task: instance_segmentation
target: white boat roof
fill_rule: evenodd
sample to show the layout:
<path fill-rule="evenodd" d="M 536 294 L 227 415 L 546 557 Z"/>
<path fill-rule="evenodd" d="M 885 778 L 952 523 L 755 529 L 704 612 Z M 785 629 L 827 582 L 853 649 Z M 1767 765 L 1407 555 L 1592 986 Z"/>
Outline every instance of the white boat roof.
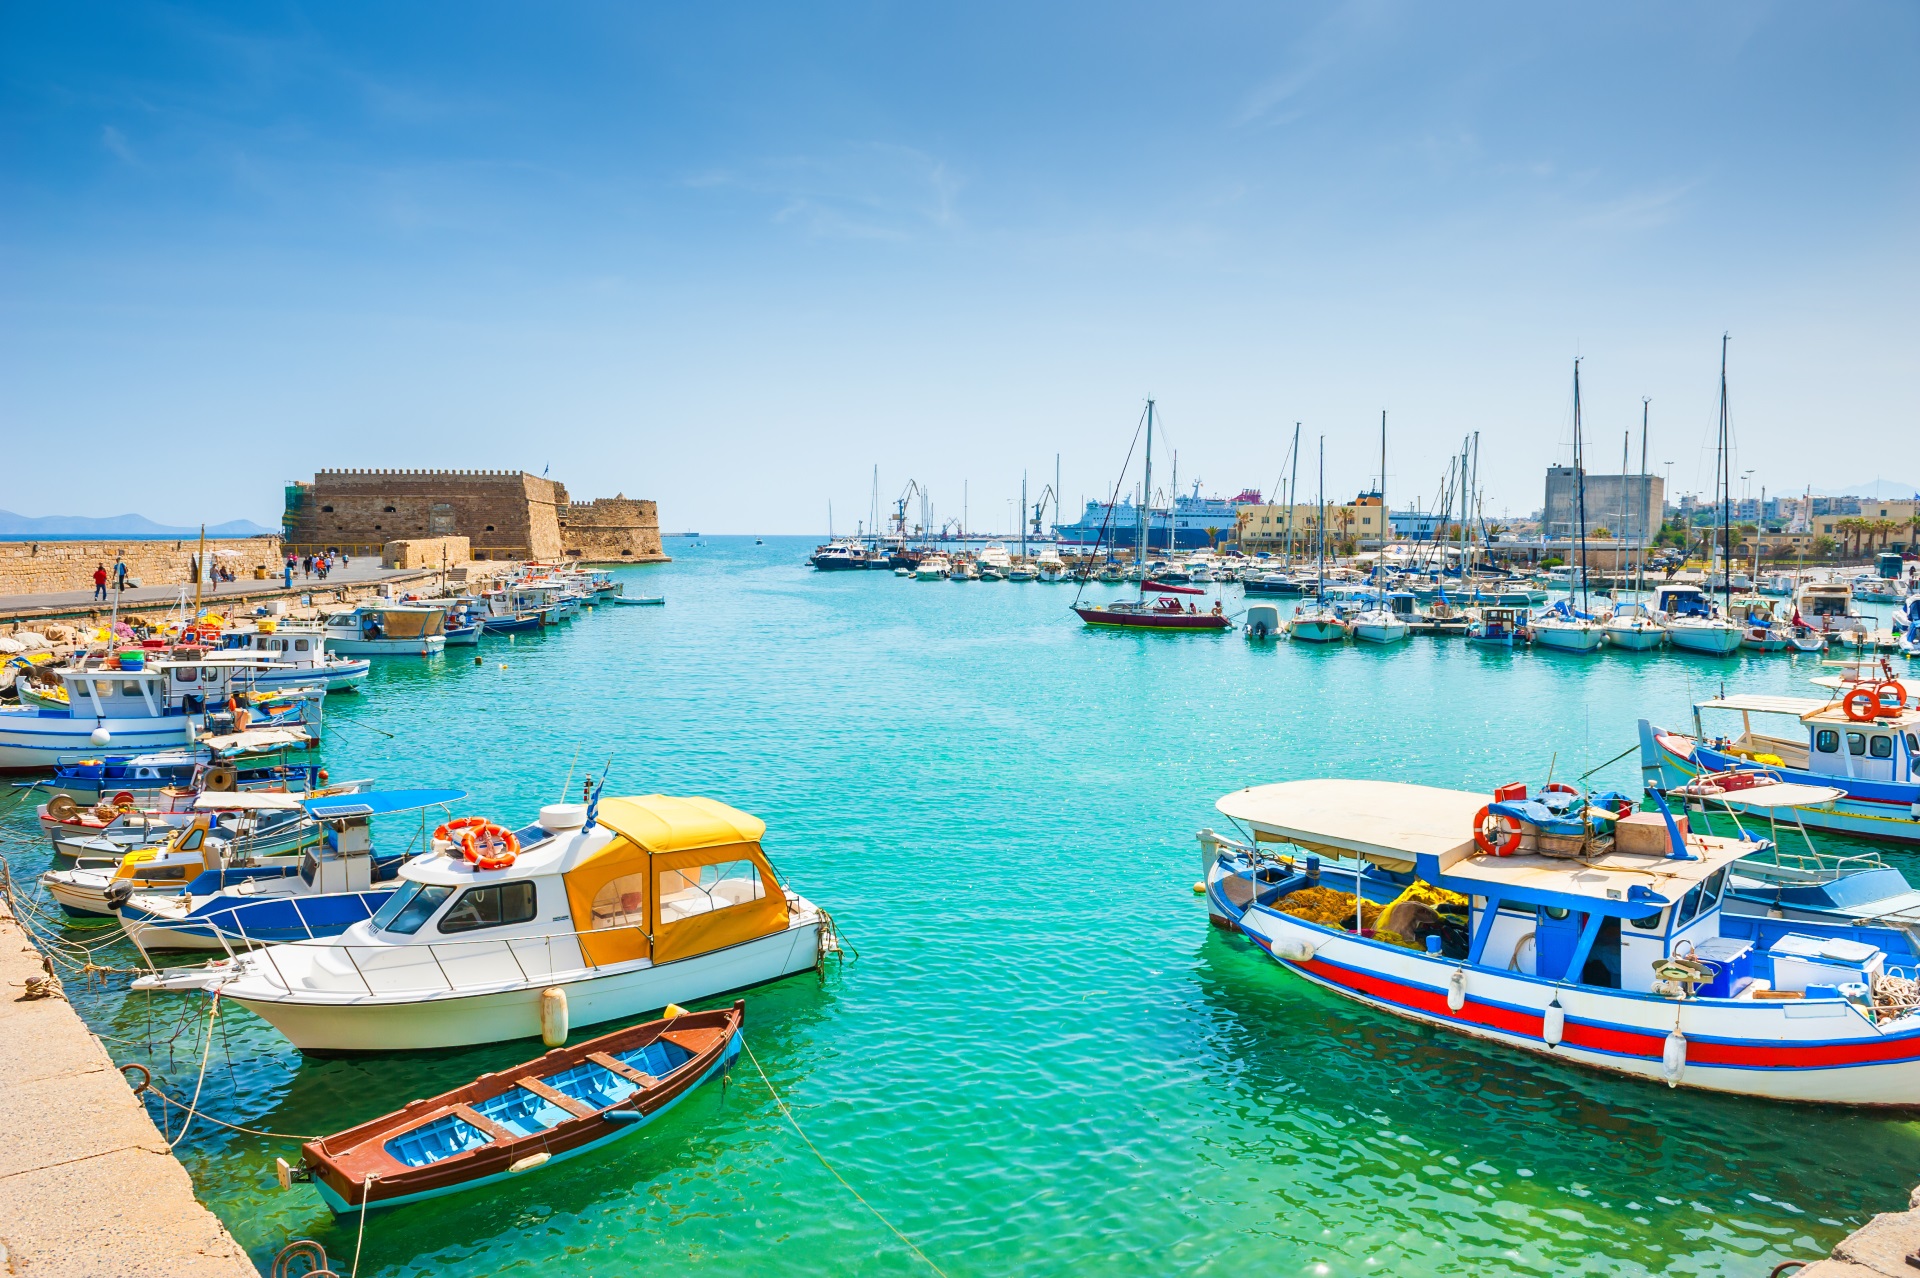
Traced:
<path fill-rule="evenodd" d="M 298 798 L 288 793 L 269 791 L 239 791 L 231 792 L 202 793 L 195 800 L 195 811 L 226 810 L 280 810 L 299 809 L 302 805 Z"/>
<path fill-rule="evenodd" d="M 1829 699 L 1768 695 L 1753 695 L 1744 694 L 1717 698 L 1695 704 L 1697 709 L 1712 709 L 1759 713 L 1785 714 L 1801 717 L 1820 711 L 1832 703 Z"/>
<path fill-rule="evenodd" d="M 1474 816 L 1491 796 L 1396 782 L 1341 779 L 1316 779 L 1252 787 L 1221 797 L 1214 806 L 1225 815 L 1243 822 L 1267 838 L 1409 865 L 1421 853 L 1443 857 L 1471 845 Z"/>

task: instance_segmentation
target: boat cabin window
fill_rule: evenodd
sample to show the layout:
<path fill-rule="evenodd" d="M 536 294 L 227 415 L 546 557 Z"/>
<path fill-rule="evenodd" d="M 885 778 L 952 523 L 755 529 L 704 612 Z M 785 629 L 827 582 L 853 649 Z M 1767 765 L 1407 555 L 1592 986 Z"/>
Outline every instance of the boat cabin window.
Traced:
<path fill-rule="evenodd" d="M 1870 741 L 1870 756 L 1877 759 L 1888 759 L 1892 757 L 1892 737 L 1875 734 Z"/>
<path fill-rule="evenodd" d="M 121 683 L 121 694 L 131 698 L 139 698 L 142 694 L 142 685 L 140 681 L 128 680 Z"/>
<path fill-rule="evenodd" d="M 536 914 L 536 892 L 534 882 L 524 880 L 471 888 L 465 891 L 441 920 L 437 930 L 443 933 L 454 933 L 532 921 Z"/>
<path fill-rule="evenodd" d="M 197 681 L 197 669 L 190 667 L 177 667 L 174 672 L 174 678 L 177 683 L 191 683 Z"/>
<path fill-rule="evenodd" d="M 1866 745 L 1864 733 L 1850 732 L 1847 735 L 1849 754 L 1859 757 L 1865 753 Z"/>
<path fill-rule="evenodd" d="M 590 911 L 593 929 L 625 927 L 645 928 L 645 875 L 641 873 L 617 877 L 604 884 L 595 894 Z"/>
<path fill-rule="evenodd" d="M 204 831 L 198 826 L 187 831 L 177 846 L 179 850 L 192 851 L 200 848 L 204 837 Z"/>
<path fill-rule="evenodd" d="M 1569 908 L 1548 906 L 1543 908 L 1547 918 L 1557 921 L 1566 919 L 1570 913 Z"/>
<path fill-rule="evenodd" d="M 750 860 L 700 866 L 697 872 L 677 870 L 662 871 L 659 876 L 660 921 L 664 924 L 695 915 L 725 909 L 760 899 L 766 894 L 757 869 Z"/>
<path fill-rule="evenodd" d="M 451 894 L 454 888 L 447 885 L 429 885 L 409 880 L 381 907 L 371 920 L 375 929 L 402 935 L 414 934 Z"/>
<path fill-rule="evenodd" d="M 309 641 L 304 638 L 294 640 L 294 647 L 295 651 L 302 652 L 308 651 L 309 647 Z"/>
<path fill-rule="evenodd" d="M 1823 753 L 1837 753 L 1839 745 L 1839 736 L 1837 731 L 1832 729 L 1821 729 L 1816 733 L 1815 742 L 1816 750 Z"/>
<path fill-rule="evenodd" d="M 1665 915 L 1665 910 L 1658 910 L 1653 913 L 1628 920 L 1631 926 L 1644 931 L 1657 932 L 1661 930 Z"/>

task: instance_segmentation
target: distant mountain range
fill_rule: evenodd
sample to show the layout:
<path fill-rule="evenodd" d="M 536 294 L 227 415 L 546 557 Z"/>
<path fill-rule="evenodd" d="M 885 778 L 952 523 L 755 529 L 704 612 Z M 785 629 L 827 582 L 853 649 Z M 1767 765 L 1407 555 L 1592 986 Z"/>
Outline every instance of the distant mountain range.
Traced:
<path fill-rule="evenodd" d="M 1834 489 L 1815 487 L 1811 489 L 1812 495 L 1826 497 L 1856 496 L 1876 500 L 1912 499 L 1920 492 L 1920 488 L 1913 485 L 1882 480 L 1875 481 Z"/>
<path fill-rule="evenodd" d="M 201 529 L 162 525 L 137 514 L 98 518 L 62 515 L 29 517 L 0 509 L 0 536 L 19 537 L 23 536 L 91 538 L 122 537 L 197 537 Z M 278 529 L 263 527 L 247 519 L 207 525 L 206 535 L 210 537 L 243 537 L 278 533 Z"/>

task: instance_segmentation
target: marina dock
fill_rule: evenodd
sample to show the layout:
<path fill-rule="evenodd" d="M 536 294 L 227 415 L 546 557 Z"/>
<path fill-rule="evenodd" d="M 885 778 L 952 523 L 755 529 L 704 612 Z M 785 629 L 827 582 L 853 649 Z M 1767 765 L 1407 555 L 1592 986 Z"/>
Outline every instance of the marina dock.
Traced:
<path fill-rule="evenodd" d="M 0 898 L 0 1055 L 0 1130 L 9 1133 L 0 1166 L 0 1273 L 56 1278 L 104 1275 L 166 1275 L 170 1278 L 253 1278 L 255 1268 L 221 1221 L 195 1198 L 191 1180 L 107 1053 L 56 987 L 45 993 L 46 966 Z"/>

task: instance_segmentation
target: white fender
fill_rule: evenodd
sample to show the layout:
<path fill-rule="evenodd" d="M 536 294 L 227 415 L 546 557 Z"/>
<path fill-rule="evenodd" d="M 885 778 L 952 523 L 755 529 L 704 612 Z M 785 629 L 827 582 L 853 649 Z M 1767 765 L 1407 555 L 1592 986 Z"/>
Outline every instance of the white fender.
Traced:
<path fill-rule="evenodd" d="M 1556 1047 L 1562 1042 L 1564 1035 L 1565 1010 L 1556 1000 L 1544 1010 L 1542 1038 L 1549 1047 Z"/>
<path fill-rule="evenodd" d="M 1455 967 L 1448 981 L 1447 1005 L 1450 1011 L 1457 1012 L 1463 1009 L 1466 997 L 1467 973 L 1465 967 Z"/>
<path fill-rule="evenodd" d="M 1271 953 L 1277 958 L 1291 962 L 1306 962 L 1313 957 L 1317 947 L 1314 943 L 1303 939 L 1283 938 L 1273 942 Z"/>
<path fill-rule="evenodd" d="M 1686 1049 L 1687 1045 L 1685 1037 L 1677 1027 L 1665 1039 L 1662 1057 L 1662 1072 L 1670 1088 L 1677 1087 L 1683 1075 L 1686 1062 Z"/>
<path fill-rule="evenodd" d="M 559 1047 L 565 1043 L 569 1032 L 569 1009 L 565 990 L 559 987 L 548 987 L 542 991 L 540 1003 L 540 1016 L 541 1036 L 543 1043 L 550 1047 Z"/>

